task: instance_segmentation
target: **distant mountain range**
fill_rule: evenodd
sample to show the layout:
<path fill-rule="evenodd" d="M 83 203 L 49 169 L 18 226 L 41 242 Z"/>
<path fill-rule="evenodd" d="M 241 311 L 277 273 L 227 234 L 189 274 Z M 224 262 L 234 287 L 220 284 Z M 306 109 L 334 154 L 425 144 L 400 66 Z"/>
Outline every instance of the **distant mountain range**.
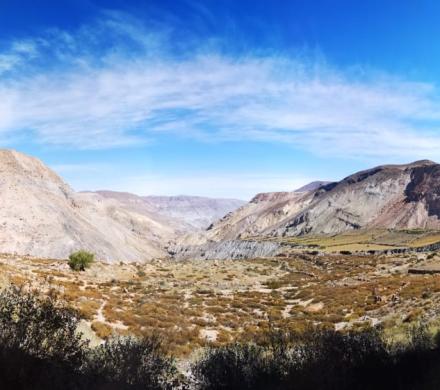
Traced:
<path fill-rule="evenodd" d="M 338 182 L 314 182 L 295 191 L 257 194 L 249 203 L 231 199 L 215 199 L 187 196 L 164 197 L 152 196 L 143 197 L 127 193 L 105 191 L 76 193 L 57 175 L 39 160 L 12 150 L 0 150 L 0 252 L 27 254 L 43 257 L 66 258 L 71 251 L 82 248 L 92 251 L 101 259 L 112 261 L 142 261 L 166 256 L 169 243 L 180 245 L 194 245 L 263 236 L 293 236 L 309 234 L 335 234 L 350 230 L 369 228 L 405 229 L 409 228 L 440 229 L 440 165 L 428 160 L 424 160 L 404 165 L 385 165 L 356 173 Z"/>
<path fill-rule="evenodd" d="M 193 196 L 180 195 L 178 196 L 139 196 L 129 193 L 109 191 L 97 191 L 97 193 L 106 198 L 115 199 L 134 210 L 142 211 L 144 209 L 157 213 L 167 218 L 177 226 L 181 224 L 181 230 L 194 230 L 207 228 L 211 224 L 228 213 L 238 208 L 246 203 L 245 201 L 233 199 L 221 199 Z"/>

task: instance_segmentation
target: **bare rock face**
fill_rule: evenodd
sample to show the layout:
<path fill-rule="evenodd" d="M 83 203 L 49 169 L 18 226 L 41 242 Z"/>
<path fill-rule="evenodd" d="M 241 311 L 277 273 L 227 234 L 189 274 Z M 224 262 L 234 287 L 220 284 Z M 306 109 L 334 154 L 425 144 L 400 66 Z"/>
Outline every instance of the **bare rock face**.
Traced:
<path fill-rule="evenodd" d="M 185 246 L 180 246 L 180 245 L 169 248 L 169 252 L 175 260 L 186 260 L 190 259 L 201 260 L 221 260 L 232 259 L 232 260 L 253 258 L 252 259 L 276 256 L 281 250 L 281 245 L 275 242 L 265 241 L 239 240 L 227 240 L 218 242 L 211 241 L 201 245 Z"/>
<path fill-rule="evenodd" d="M 109 200 L 97 194 L 84 194 L 74 192 L 61 178 L 48 168 L 39 160 L 11 150 L 0 150 L 0 252 L 27 254 L 41 257 L 66 258 L 73 250 L 84 249 L 94 252 L 99 259 L 111 261 L 121 260 L 128 261 L 141 261 L 166 255 L 162 244 L 175 235 L 176 230 L 153 217 L 124 208 L 117 200 Z"/>

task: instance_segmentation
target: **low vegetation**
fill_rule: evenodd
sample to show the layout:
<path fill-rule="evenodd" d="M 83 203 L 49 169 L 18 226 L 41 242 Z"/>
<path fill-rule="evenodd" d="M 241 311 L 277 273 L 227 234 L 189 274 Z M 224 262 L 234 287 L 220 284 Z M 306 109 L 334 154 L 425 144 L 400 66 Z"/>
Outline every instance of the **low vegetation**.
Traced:
<path fill-rule="evenodd" d="M 0 388 L 5 389 L 150 389 L 172 389 L 177 380 L 177 373 L 172 358 L 168 357 L 163 349 L 160 340 L 155 336 L 145 337 L 141 339 L 127 338 L 111 340 L 92 350 L 77 331 L 79 318 L 78 313 L 61 305 L 52 298 L 41 298 L 14 288 L 1 292 L 0 297 L 0 364 L 2 368 L 0 372 Z"/>
<path fill-rule="evenodd" d="M 68 264 L 72 270 L 77 271 L 85 271 L 86 268 L 89 268 L 94 261 L 94 254 L 86 251 L 84 250 L 80 250 L 70 254 Z"/>
<path fill-rule="evenodd" d="M 437 389 L 440 384 L 440 345 L 422 325 L 411 329 L 407 342 L 390 344 L 384 341 L 383 335 L 377 330 L 371 329 L 358 332 L 341 333 L 330 330 L 314 329 L 301 334 L 285 332 L 273 332 L 266 335 L 263 344 L 242 344 L 236 343 L 217 348 L 209 348 L 194 365 L 193 370 L 199 389 L 254 389 L 339 389 Z"/>
<path fill-rule="evenodd" d="M 83 328 L 94 344 L 120 336 L 133 336 L 141 338 L 156 332 L 164 341 L 169 351 L 179 359 L 187 359 L 209 345 L 223 346 L 233 342 L 245 343 L 256 340 L 268 331 L 269 321 L 273 329 L 300 332 L 313 326 L 344 331 L 356 330 L 381 325 L 388 336 L 398 340 L 404 339 L 411 324 L 424 321 L 432 333 L 440 329 L 438 310 L 440 306 L 440 275 L 409 274 L 408 269 L 428 262 L 437 261 L 426 254 L 359 255 L 293 253 L 286 257 L 262 259 L 211 262 L 208 268 L 205 261 L 154 261 L 147 264 L 107 264 L 96 262 L 82 273 L 70 272 L 69 266 L 63 261 L 18 256 L 0 255 L 0 285 L 14 285 L 46 295 L 54 295 L 67 306 L 77 309 Z"/>
<path fill-rule="evenodd" d="M 269 330 L 251 342 L 229 343 L 222 346 L 208 346 L 192 364 L 186 376 L 179 374 L 176 363 L 159 337 L 154 335 L 140 338 L 131 337 L 111 339 L 92 349 L 77 331 L 78 313 L 65 307 L 52 297 L 44 298 L 13 288 L 3 291 L 0 296 L 0 388 L 5 389 L 184 389 L 204 390 L 237 389 L 377 389 L 437 389 L 440 384 L 440 338 L 432 335 L 425 326 L 412 327 L 405 342 L 389 342 L 380 330 L 371 328 L 363 331 L 338 332 L 318 327 L 310 328 L 303 332 L 274 330 L 269 323 Z"/>
<path fill-rule="evenodd" d="M 340 234 L 316 235 L 308 235 L 296 237 L 280 238 L 273 239 L 275 240 L 299 246 L 303 248 L 316 249 L 330 253 L 341 252 L 358 252 L 379 251 L 396 250 L 408 248 L 418 248 L 440 242 L 440 232 L 437 230 L 415 229 L 395 230 L 397 229 L 371 229 L 365 230 L 350 231 Z"/>

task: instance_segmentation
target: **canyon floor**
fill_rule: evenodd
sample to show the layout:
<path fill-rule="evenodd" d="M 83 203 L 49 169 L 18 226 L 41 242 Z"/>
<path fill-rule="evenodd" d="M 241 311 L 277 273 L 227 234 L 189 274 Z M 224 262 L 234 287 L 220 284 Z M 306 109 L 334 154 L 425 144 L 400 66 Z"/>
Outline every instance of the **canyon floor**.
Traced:
<path fill-rule="evenodd" d="M 434 252 L 391 254 L 350 254 L 315 252 L 298 249 L 272 258 L 243 260 L 197 261 L 156 260 L 145 264 L 110 264 L 97 262 L 84 272 L 73 272 L 65 261 L 4 254 L 0 256 L 1 284 L 6 286 L 11 284 L 43 293 L 56 295 L 60 300 L 79 310 L 83 318 L 81 329 L 94 345 L 113 335 L 160 333 L 176 356 L 187 356 L 210 343 L 218 345 L 235 340 L 254 340 L 270 326 L 301 330 L 313 325 L 320 325 L 342 330 L 381 324 L 390 337 L 402 338 L 414 322 L 424 319 L 433 330 L 440 327 L 440 274 L 435 273 L 440 264 L 440 256 Z M 345 235 L 338 240 L 348 240 Z"/>

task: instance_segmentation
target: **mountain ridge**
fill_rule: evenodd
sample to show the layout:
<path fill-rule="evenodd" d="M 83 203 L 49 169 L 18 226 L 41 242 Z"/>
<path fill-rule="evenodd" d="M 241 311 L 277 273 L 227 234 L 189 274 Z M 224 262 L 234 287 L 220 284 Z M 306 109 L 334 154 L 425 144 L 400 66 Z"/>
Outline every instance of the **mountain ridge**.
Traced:
<path fill-rule="evenodd" d="M 406 164 L 382 165 L 354 173 L 337 182 L 313 182 L 295 191 L 259 193 L 248 203 L 231 199 L 218 199 L 189 196 L 151 196 L 141 197 L 133 194 L 109 191 L 77 193 L 53 171 L 36 158 L 12 150 L 0 149 L 0 252 L 35 255 L 42 257 L 65 258 L 74 250 L 85 249 L 94 252 L 98 258 L 109 261 L 144 261 L 168 256 L 170 246 L 200 245 L 211 242 L 226 242 L 215 251 L 229 250 L 241 240 L 263 237 L 276 237 L 329 234 L 337 234 L 352 230 L 374 228 L 401 229 L 440 229 L 440 165 L 430 160 L 421 160 Z"/>
<path fill-rule="evenodd" d="M 186 242 L 193 245 L 201 244 L 205 242 L 251 238 L 257 236 L 296 236 L 308 234 L 336 234 L 351 230 L 380 227 L 393 229 L 410 228 L 440 229 L 440 165 L 430 160 L 420 160 L 406 164 L 395 164 L 381 165 L 354 173 L 337 182 L 329 182 L 311 186 L 312 190 L 258 194 L 248 203 L 210 227 L 204 234 L 185 238 Z"/>

